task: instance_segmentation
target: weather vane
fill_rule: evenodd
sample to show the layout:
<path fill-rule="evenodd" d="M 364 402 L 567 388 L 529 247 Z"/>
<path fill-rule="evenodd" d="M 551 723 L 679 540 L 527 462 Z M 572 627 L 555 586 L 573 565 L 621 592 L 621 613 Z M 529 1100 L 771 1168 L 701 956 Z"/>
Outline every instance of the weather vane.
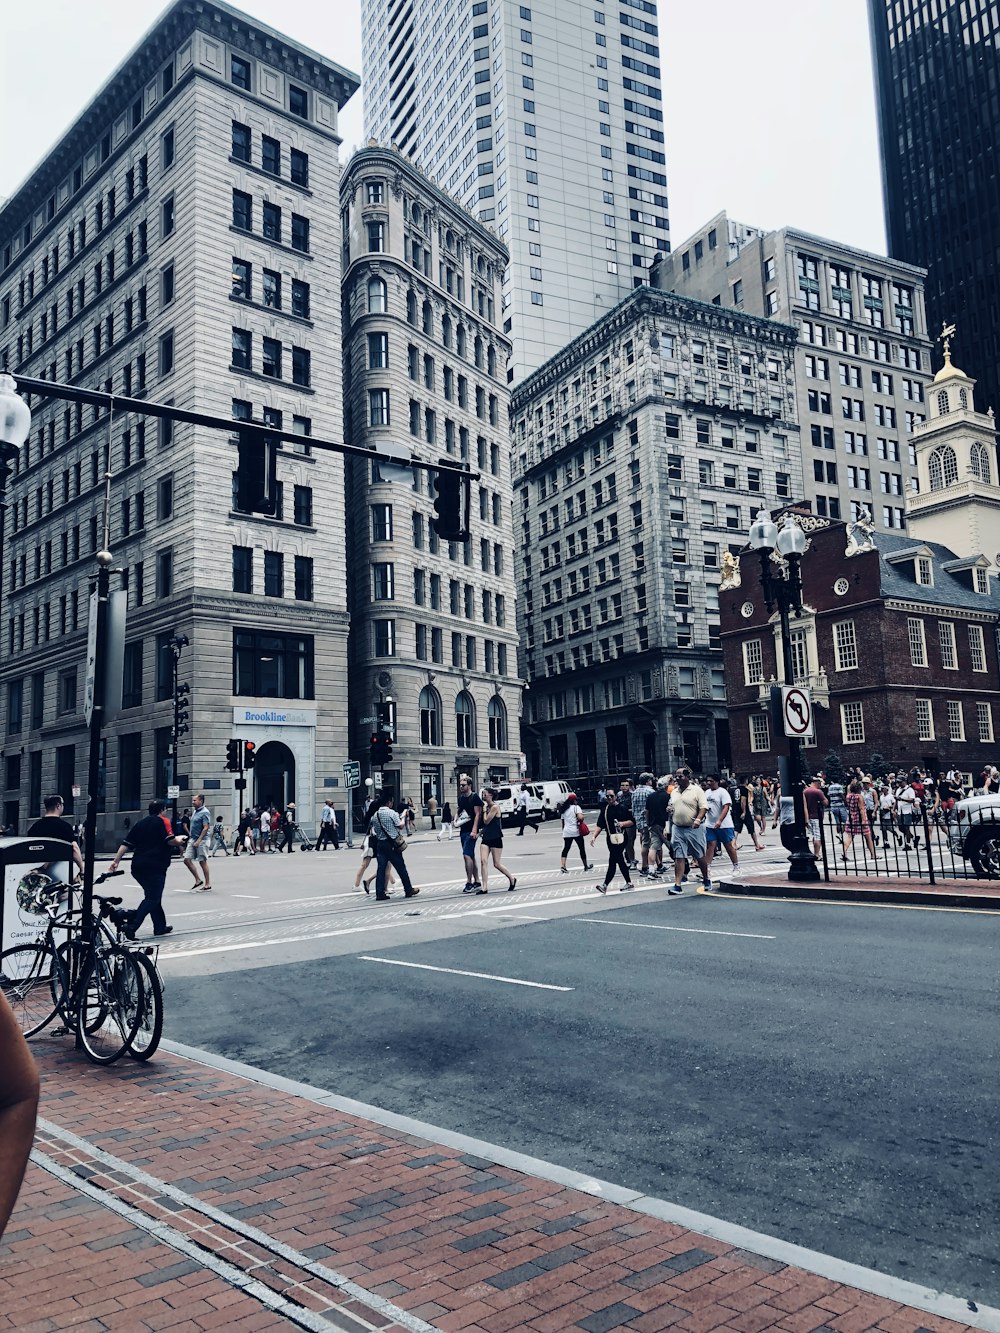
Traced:
<path fill-rule="evenodd" d="M 951 341 L 956 333 L 956 326 L 954 323 L 948 324 L 943 321 L 941 333 L 938 340 L 943 342 L 943 354 L 946 361 L 950 359 L 950 353 Z"/>

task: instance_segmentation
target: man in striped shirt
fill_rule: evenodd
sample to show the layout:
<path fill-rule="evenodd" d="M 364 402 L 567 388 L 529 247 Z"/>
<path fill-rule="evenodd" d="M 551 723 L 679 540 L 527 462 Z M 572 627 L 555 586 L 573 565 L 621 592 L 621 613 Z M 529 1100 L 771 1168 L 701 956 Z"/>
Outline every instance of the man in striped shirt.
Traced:
<path fill-rule="evenodd" d="M 654 790 L 654 776 L 647 772 L 640 775 L 638 785 L 632 793 L 632 812 L 636 834 L 640 840 L 642 867 L 644 873 L 648 868 L 649 846 L 649 831 L 645 813 L 647 800 Z M 633 859 L 631 865 L 636 866 Z"/>

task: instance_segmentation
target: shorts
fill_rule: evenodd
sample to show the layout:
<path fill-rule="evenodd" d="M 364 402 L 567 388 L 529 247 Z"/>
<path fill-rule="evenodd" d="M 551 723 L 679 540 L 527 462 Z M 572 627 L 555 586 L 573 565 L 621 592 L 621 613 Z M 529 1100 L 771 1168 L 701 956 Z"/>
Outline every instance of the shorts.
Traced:
<path fill-rule="evenodd" d="M 642 831 L 641 845 L 643 849 L 657 853 L 661 852 L 665 844 L 663 827 L 656 825 L 646 826 Z"/>
<path fill-rule="evenodd" d="M 477 838 L 470 834 L 462 833 L 462 847 L 463 855 L 474 859 L 476 851 Z"/>
<path fill-rule="evenodd" d="M 819 818 L 810 818 L 808 821 L 809 831 L 811 838 L 816 841 L 819 841 L 821 837 L 820 828 L 820 822 Z"/>
<path fill-rule="evenodd" d="M 675 823 L 672 830 L 671 841 L 675 860 L 698 860 L 706 854 L 706 833 L 703 827 L 680 827 Z"/>
<path fill-rule="evenodd" d="M 716 828 L 712 826 L 708 826 L 705 830 L 705 835 L 706 843 L 719 842 L 725 845 L 733 842 L 737 835 L 735 827 L 731 828 Z"/>
<path fill-rule="evenodd" d="M 208 843 L 206 838 L 200 844 L 196 846 L 194 840 L 189 840 L 187 846 L 185 853 L 185 859 L 192 861 L 203 862 L 208 859 Z"/>

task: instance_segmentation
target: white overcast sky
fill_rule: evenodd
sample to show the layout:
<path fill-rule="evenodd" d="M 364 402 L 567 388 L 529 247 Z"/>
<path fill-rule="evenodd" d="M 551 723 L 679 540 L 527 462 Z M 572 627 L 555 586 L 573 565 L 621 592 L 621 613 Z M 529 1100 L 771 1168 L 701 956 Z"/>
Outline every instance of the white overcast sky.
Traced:
<path fill-rule="evenodd" d="M 671 230 L 676 245 L 721 208 L 741 221 L 769 228 L 786 224 L 884 254 L 884 229 L 865 0 L 658 0 Z M 157 0 L 22 0 L 5 7 L 0 73 L 0 200 L 11 194 L 166 7 Z M 354 72 L 361 74 L 360 0 L 245 0 L 240 8 Z M 341 115 L 344 155 L 363 141 L 361 97 L 358 93 Z"/>

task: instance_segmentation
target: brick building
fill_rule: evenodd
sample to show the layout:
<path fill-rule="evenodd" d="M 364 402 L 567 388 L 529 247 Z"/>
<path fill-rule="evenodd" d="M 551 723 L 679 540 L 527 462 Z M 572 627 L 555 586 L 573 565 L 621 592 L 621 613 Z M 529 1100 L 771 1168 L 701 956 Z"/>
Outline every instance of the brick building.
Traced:
<path fill-rule="evenodd" d="M 861 532 L 852 555 L 845 553 L 860 531 L 848 524 L 800 514 L 811 543 L 801 563 L 803 613 L 792 619 L 792 651 L 796 680 L 813 689 L 815 729 L 805 751 L 807 767 L 821 768 L 831 750 L 847 765 L 869 766 L 874 753 L 895 765 L 916 763 L 935 771 L 954 765 L 969 776 L 996 757 L 996 727 L 1000 721 L 1000 678 L 997 627 L 1000 616 L 1000 589 L 984 555 L 960 557 L 941 543 L 895 534 Z M 759 554 L 747 550 L 740 557 L 740 584 L 720 592 L 721 624 L 734 770 L 772 773 L 788 747 L 783 735 L 772 735 L 767 703 L 770 685 L 782 676 L 778 614 L 768 615 L 761 591 Z"/>

